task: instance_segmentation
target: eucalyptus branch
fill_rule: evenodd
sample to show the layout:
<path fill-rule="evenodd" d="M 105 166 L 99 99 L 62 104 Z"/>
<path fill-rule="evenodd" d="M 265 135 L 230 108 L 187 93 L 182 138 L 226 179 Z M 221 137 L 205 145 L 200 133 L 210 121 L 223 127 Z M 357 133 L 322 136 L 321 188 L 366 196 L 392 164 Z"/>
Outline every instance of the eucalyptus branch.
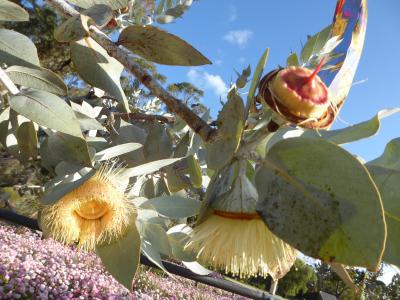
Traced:
<path fill-rule="evenodd" d="M 175 118 L 171 116 L 152 115 L 143 113 L 135 112 L 131 112 L 133 113 L 114 113 L 112 114 L 116 117 L 120 117 L 124 118 L 125 117 L 129 119 L 137 120 L 156 121 L 163 122 L 161 123 L 171 124 L 175 122 Z"/>
<path fill-rule="evenodd" d="M 109 55 L 117 60 L 133 75 L 157 97 L 166 105 L 169 111 L 174 113 L 184 120 L 193 131 L 200 135 L 200 136 L 204 141 L 209 142 L 215 140 L 217 134 L 216 130 L 212 128 L 203 120 L 190 109 L 180 100 L 176 98 L 163 88 L 161 84 L 156 80 L 138 64 L 131 59 L 131 52 L 123 48 L 121 48 L 110 40 L 109 37 L 96 27 L 92 25 L 89 27 L 90 37 L 105 49 Z M 63 0 L 47 0 L 47 3 L 56 10 L 56 11 L 65 16 L 75 16 L 80 13 Z"/>

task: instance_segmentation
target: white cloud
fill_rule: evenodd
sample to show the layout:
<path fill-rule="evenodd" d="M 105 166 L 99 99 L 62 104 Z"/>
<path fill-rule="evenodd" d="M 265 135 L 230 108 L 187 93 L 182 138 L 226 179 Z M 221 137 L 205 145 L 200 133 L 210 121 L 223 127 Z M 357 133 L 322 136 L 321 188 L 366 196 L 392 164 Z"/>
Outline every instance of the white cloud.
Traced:
<path fill-rule="evenodd" d="M 235 44 L 243 48 L 244 48 L 253 34 L 253 32 L 249 30 L 232 30 L 234 31 L 230 31 L 222 38 L 225 40 L 230 43 Z"/>
<path fill-rule="evenodd" d="M 229 16 L 228 21 L 231 22 L 235 21 L 237 18 L 237 10 L 235 6 L 233 5 L 229 5 Z"/>
<path fill-rule="evenodd" d="M 203 89 L 207 89 L 213 91 L 213 93 L 217 96 L 222 96 L 222 97 L 226 96 L 228 89 L 228 88 L 222 78 L 218 75 L 209 74 L 208 72 L 195 70 L 196 69 L 190 69 L 187 74 L 188 79 L 194 84 L 198 86 Z"/>

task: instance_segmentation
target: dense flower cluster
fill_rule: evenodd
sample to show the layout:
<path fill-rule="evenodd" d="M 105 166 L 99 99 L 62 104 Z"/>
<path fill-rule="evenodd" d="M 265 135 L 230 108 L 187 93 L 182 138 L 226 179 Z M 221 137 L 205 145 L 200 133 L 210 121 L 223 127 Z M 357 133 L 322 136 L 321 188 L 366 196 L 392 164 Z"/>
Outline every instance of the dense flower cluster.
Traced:
<path fill-rule="evenodd" d="M 71 247 L 66 247 L 61 244 L 50 239 L 42 240 L 40 234 L 25 228 L 5 224 L 0 222 L 0 299 L 142 299 L 146 300 L 157 299 L 163 300 L 190 299 L 245 299 L 226 292 L 202 285 L 196 286 L 194 282 L 186 279 L 157 275 L 150 271 L 142 268 L 138 274 L 134 284 L 135 292 L 131 293 L 116 281 L 104 270 L 99 259 L 93 254 Z"/>

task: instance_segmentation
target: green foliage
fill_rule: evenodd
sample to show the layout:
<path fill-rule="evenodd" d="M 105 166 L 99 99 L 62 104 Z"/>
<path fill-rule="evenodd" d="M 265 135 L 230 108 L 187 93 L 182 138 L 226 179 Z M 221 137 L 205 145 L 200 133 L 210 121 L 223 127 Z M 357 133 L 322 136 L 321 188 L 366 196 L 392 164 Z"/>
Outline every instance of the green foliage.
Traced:
<path fill-rule="evenodd" d="M 79 14 L 64 21 L 48 9 L 34 1 L 24 8 L 5 0 L 0 0 L 0 21 L 26 21 L 29 12 L 30 23 L 7 23 L 7 29 L 0 28 L 0 66 L 16 88 L 11 92 L 0 84 L 0 142 L 7 151 L 24 163 L 36 162 L 49 171 L 53 179 L 48 182 L 41 200 L 43 204 L 53 204 L 89 179 L 106 161 L 121 162 L 119 173 L 125 194 L 137 208 L 136 222 L 124 237 L 109 244 L 97 245 L 96 251 L 111 274 L 129 289 L 138 265 L 140 251 L 165 271 L 161 258 L 177 259 L 198 274 L 209 273 L 194 260 L 197 254 L 186 250 L 185 245 L 193 233 L 190 227 L 197 216 L 199 223 L 205 220 L 210 207 L 237 213 L 257 211 L 273 233 L 306 254 L 324 261 L 378 269 L 383 255 L 384 262 L 400 265 L 398 252 L 399 246 L 399 144 L 397 139 L 389 143 L 383 155 L 365 165 L 339 145 L 370 137 L 378 132 L 381 118 L 397 113 L 399 109 L 381 111 L 373 119 L 342 129 L 316 132 L 312 130 L 294 129 L 258 101 L 257 90 L 269 53 L 269 48 L 263 53 L 252 77 L 245 107 L 242 98 L 251 75 L 251 66 L 241 71 L 231 87 L 216 121 L 211 123 L 210 112 L 200 102 L 205 93 L 188 82 L 173 83 L 162 89 L 167 77 L 158 73 L 153 62 L 168 65 L 195 66 L 211 63 L 208 59 L 184 40 L 150 24 L 171 22 L 181 17 L 192 4 L 191 0 L 179 1 L 69 0 L 82 9 Z M 331 25 L 308 39 L 299 56 L 293 52 L 286 61 L 287 65 L 314 67 L 323 58 L 327 61 L 337 57 L 357 59 L 358 52 L 343 50 L 341 54 L 333 51 L 341 41 L 339 37 L 331 37 Z M 299 295 L 315 283 L 315 274 L 310 267 L 298 261 L 290 273 L 280 281 L 278 293 L 287 297 Z M 88 25 L 93 25 L 131 52 L 125 59 L 133 61 L 144 76 L 138 79 L 131 77 L 109 48 L 105 49 L 90 33 Z M 372 299 L 377 295 L 398 298 L 399 277 L 395 277 L 387 290 L 373 275 L 368 280 L 360 270 L 348 270 L 355 283 L 366 286 L 364 293 Z M 352 294 L 327 265 L 319 265 L 317 269 L 319 285 L 316 289 L 330 292 L 344 299 L 352 299 Z M 333 73 L 334 80 L 342 82 L 342 89 L 331 87 L 335 97 L 346 97 L 352 78 L 341 81 L 343 73 L 355 71 L 355 66 L 348 67 L 344 62 Z M 189 126 L 200 132 L 188 120 L 200 115 L 215 136 L 203 140 Z M 187 117 L 188 110 L 176 102 L 177 97 L 195 113 Z M 168 112 L 162 101 L 176 109 Z M 350 30 L 352 37 L 357 38 L 356 28 Z M 272 133 L 271 125 L 281 128 Z M 78 74 L 72 73 L 71 61 Z M 143 88 L 150 85 L 150 92 Z"/>
<path fill-rule="evenodd" d="M 109 273 L 113 275 L 116 280 L 117 280 L 130 290 L 132 289 L 132 282 L 135 276 L 140 260 L 140 236 L 135 224 L 132 223 L 124 237 L 108 244 L 100 245 L 96 246 L 96 252 L 100 257 L 103 264 Z"/>
<path fill-rule="evenodd" d="M 283 140 L 274 145 L 269 151 L 263 165 L 256 174 L 256 184 L 260 199 L 257 204 L 257 209 L 272 232 L 294 246 L 305 254 L 331 262 L 337 262 L 342 264 L 363 266 L 373 270 L 379 267 L 386 239 L 386 226 L 383 215 L 382 204 L 379 192 L 364 166 L 352 155 L 336 145 L 326 141 L 300 137 Z M 364 223 L 367 219 L 374 224 L 374 228 L 367 228 Z M 336 175 L 331 177 L 332 172 Z"/>
<path fill-rule="evenodd" d="M 121 33 L 119 37 L 118 43 L 124 46 L 136 54 L 150 61 L 167 65 L 194 66 L 208 64 L 212 63 L 198 51 L 186 42 L 178 37 L 174 35 L 155 27 L 147 25 L 147 26 L 132 25 L 124 29 Z"/>

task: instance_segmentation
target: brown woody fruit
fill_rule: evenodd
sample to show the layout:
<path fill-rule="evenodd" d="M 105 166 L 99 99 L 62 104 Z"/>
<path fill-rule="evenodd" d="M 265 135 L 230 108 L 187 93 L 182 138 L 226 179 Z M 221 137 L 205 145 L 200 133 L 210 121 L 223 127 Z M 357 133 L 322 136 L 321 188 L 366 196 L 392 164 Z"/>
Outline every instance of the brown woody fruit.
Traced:
<path fill-rule="evenodd" d="M 323 60 L 314 71 L 303 67 L 291 67 L 274 70 L 263 77 L 259 85 L 259 91 L 258 100 L 267 103 L 269 107 L 289 122 L 302 127 L 316 129 L 329 127 L 335 119 L 336 111 L 332 106 L 330 102 L 330 95 L 329 90 L 317 74 L 322 66 Z"/>

